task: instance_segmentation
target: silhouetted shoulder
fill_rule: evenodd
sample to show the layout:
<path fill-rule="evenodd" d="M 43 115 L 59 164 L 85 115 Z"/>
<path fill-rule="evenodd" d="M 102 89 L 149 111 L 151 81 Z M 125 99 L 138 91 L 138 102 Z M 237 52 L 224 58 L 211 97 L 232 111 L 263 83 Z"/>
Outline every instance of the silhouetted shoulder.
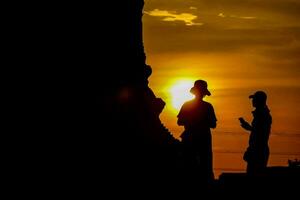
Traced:
<path fill-rule="evenodd" d="M 213 108 L 212 104 L 208 102 L 204 101 L 202 102 L 208 107 L 212 107 Z"/>
<path fill-rule="evenodd" d="M 185 102 L 182 106 L 177 116 L 179 120 L 179 124 L 183 124 L 181 122 L 181 119 L 186 118 L 191 112 L 192 111 L 195 109 L 195 102 L 194 100 L 190 100 L 190 101 Z"/>
<path fill-rule="evenodd" d="M 194 100 L 191 100 L 186 102 L 182 105 L 181 110 L 186 110 L 198 108 L 200 107 L 198 106 L 203 107 L 209 110 L 214 110 L 212 104 L 209 103 L 205 101 L 198 102 Z"/>
<path fill-rule="evenodd" d="M 195 101 L 196 100 L 188 100 L 190 101 L 186 101 L 183 105 L 182 107 L 188 107 L 194 105 Z"/>
<path fill-rule="evenodd" d="M 213 105 L 208 102 L 204 101 L 202 102 L 204 106 L 205 107 L 207 108 L 207 110 L 214 111 Z"/>
<path fill-rule="evenodd" d="M 181 106 L 181 110 L 185 110 L 192 109 L 195 104 L 193 100 L 191 100 L 186 102 Z"/>

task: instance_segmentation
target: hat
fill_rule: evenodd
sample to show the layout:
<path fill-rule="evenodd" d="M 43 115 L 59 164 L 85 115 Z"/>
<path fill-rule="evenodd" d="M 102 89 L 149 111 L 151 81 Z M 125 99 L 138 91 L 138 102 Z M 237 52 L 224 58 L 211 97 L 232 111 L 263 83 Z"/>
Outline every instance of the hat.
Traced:
<path fill-rule="evenodd" d="M 211 94 L 207 88 L 207 82 L 203 80 L 197 80 L 196 82 L 195 80 L 194 87 L 191 88 L 190 92 L 194 94 L 195 94 L 195 90 L 197 90 L 201 92 L 205 95 L 206 95 L 210 96 Z"/>
<path fill-rule="evenodd" d="M 249 96 L 249 98 L 255 99 L 263 101 L 266 101 L 267 100 L 267 96 L 265 92 L 261 91 L 258 91 L 256 92 L 252 95 Z"/>

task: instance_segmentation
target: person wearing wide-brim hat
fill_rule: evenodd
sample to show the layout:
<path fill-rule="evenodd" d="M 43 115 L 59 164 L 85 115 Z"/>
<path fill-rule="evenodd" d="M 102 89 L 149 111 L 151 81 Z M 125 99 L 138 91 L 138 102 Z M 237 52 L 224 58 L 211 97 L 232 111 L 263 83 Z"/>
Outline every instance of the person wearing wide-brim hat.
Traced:
<path fill-rule="evenodd" d="M 183 104 L 180 111 L 178 115 L 178 119 L 177 124 L 184 127 L 185 129 L 181 136 L 184 149 L 185 164 L 187 173 L 195 173 L 201 177 L 197 177 L 206 183 L 210 183 L 214 179 L 212 159 L 212 144 L 211 133 L 210 129 L 216 127 L 216 121 L 217 121 L 213 106 L 209 103 L 202 99 L 206 96 L 210 96 L 211 94 L 207 87 L 208 87 L 207 82 L 203 80 L 196 80 L 190 92 L 195 95 L 194 99 Z"/>
<path fill-rule="evenodd" d="M 196 81 L 195 81 L 194 85 L 191 89 L 190 92 L 195 95 L 200 92 L 203 95 L 211 96 L 211 94 L 208 89 L 207 86 L 208 88 L 207 82 L 203 80 L 198 80 Z"/>

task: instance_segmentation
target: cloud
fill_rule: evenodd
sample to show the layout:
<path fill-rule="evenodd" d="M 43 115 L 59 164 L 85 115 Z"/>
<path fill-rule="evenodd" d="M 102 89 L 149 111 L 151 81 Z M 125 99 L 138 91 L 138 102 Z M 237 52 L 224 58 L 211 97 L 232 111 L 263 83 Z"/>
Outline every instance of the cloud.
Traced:
<path fill-rule="evenodd" d="M 218 16 L 224 18 L 226 17 L 223 13 L 219 13 Z"/>
<path fill-rule="evenodd" d="M 259 50 L 263 50 L 270 49 L 287 47 L 288 49 L 292 48 L 291 44 L 295 41 L 300 41 L 299 29 L 287 27 L 273 28 L 258 27 L 256 28 L 247 28 L 241 27 L 231 28 L 215 26 L 211 26 L 206 24 L 201 27 L 195 27 L 192 29 L 186 29 L 176 26 L 161 26 L 163 25 L 145 27 L 145 40 L 146 50 L 149 52 L 163 53 L 178 52 L 191 52 L 214 53 L 242 52 L 244 51 L 248 52 L 253 51 L 262 54 Z M 294 51 L 298 52 L 298 48 L 296 47 Z"/>
<path fill-rule="evenodd" d="M 242 16 L 238 18 L 242 19 L 256 19 L 256 17 L 248 16 Z"/>
<path fill-rule="evenodd" d="M 256 19 L 256 17 L 250 16 L 242 16 L 230 15 L 228 16 L 223 13 L 219 13 L 218 16 L 224 18 L 228 17 L 233 18 L 244 19 L 248 20 L 252 19 Z"/>
<path fill-rule="evenodd" d="M 277 16 L 283 18 L 300 18 L 300 0 L 247 0 L 243 1 L 239 0 L 180 0 L 146 0 L 146 6 L 151 10 L 158 8 L 162 10 L 176 10 L 179 12 L 186 12 L 191 11 L 189 7 L 195 7 L 203 13 L 214 14 L 222 12 L 227 13 L 234 13 L 239 16 L 243 16 L 245 12 L 246 13 L 252 13 L 259 18 L 269 18 L 270 14 L 272 16 L 271 20 L 275 19 Z M 203 20 L 202 15 L 200 20 Z"/>
<path fill-rule="evenodd" d="M 291 69 L 277 74 L 294 72 L 290 75 L 299 77 L 300 71 L 300 23 L 299 19 L 300 13 L 300 0 L 267 0 L 263 1 L 255 0 L 248 1 L 230 0 L 192 0 L 188 1 L 182 0 L 150 0 L 157 3 L 146 4 L 146 10 L 158 11 L 161 14 L 159 20 L 182 13 L 192 13 L 198 16 L 204 26 L 195 26 L 184 28 L 181 26 L 167 26 L 163 23 L 159 23 L 156 18 L 147 14 L 144 19 L 144 34 L 145 50 L 150 54 L 173 54 L 189 53 L 210 54 L 244 54 L 255 55 L 259 58 L 267 60 L 260 66 L 267 66 L 285 69 L 286 68 Z M 190 10 L 191 6 L 198 8 L 197 10 Z M 175 10 L 178 12 L 170 12 L 170 10 Z M 159 10 L 154 8 L 160 8 Z"/>
<path fill-rule="evenodd" d="M 150 12 L 145 11 L 145 14 L 147 14 L 151 16 L 157 17 L 161 17 L 163 21 L 171 22 L 178 21 L 182 21 L 188 26 L 199 25 L 203 25 L 203 23 L 197 23 L 193 21 L 199 17 L 190 13 L 177 13 L 176 11 L 172 11 L 155 9 L 151 11 L 148 11 Z"/>

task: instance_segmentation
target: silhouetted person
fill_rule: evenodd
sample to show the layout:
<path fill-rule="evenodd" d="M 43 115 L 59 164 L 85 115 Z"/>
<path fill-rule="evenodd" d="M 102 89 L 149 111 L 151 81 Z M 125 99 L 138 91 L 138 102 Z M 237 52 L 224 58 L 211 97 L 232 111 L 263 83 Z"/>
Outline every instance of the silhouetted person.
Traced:
<path fill-rule="evenodd" d="M 252 99 L 252 104 L 256 109 L 252 112 L 253 116 L 253 120 L 251 125 L 242 118 L 239 118 L 242 127 L 246 130 L 251 131 L 249 141 L 249 146 L 246 151 L 244 155 L 244 159 L 247 163 L 247 174 L 255 174 L 263 172 L 267 165 L 268 160 L 269 156 L 269 151 L 268 142 L 271 128 L 272 120 L 268 107 L 266 104 L 267 96 L 265 92 L 261 91 L 258 91 L 248 97 Z"/>
<path fill-rule="evenodd" d="M 193 88 L 191 88 L 190 92 L 195 95 L 195 99 L 184 103 L 178 115 L 178 125 L 184 126 L 185 129 L 181 136 L 183 145 L 184 147 L 185 169 L 187 173 L 197 173 L 193 175 L 199 175 L 201 180 L 205 183 L 209 183 L 214 179 L 212 157 L 212 144 L 211 133 L 210 128 L 215 128 L 217 119 L 216 118 L 213 107 L 210 103 L 203 101 L 203 99 L 206 95 L 210 96 L 211 94 L 207 88 L 207 83 L 202 80 L 196 80 Z"/>

